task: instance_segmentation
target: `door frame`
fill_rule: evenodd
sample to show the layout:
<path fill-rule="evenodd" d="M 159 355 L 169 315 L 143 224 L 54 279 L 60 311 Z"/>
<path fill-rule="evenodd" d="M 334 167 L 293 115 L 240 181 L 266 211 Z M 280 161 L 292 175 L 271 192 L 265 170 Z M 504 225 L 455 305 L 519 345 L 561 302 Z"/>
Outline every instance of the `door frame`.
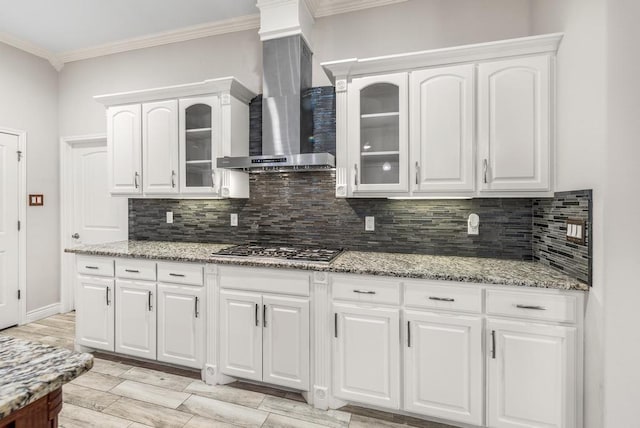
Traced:
<path fill-rule="evenodd" d="M 0 127 L 0 132 L 18 137 L 18 150 L 22 155 L 21 160 L 18 164 L 18 194 L 20 202 L 18 204 L 18 219 L 20 222 L 20 227 L 18 243 L 18 287 L 20 292 L 18 325 L 25 324 L 27 317 L 27 289 L 26 285 L 27 259 L 27 205 L 28 201 L 27 192 L 27 154 L 26 150 L 27 132 L 25 131 L 8 128 Z"/>
<path fill-rule="evenodd" d="M 90 134 L 92 135 L 73 136 L 60 138 L 60 226 L 60 244 L 61 248 L 60 257 L 60 312 L 63 313 L 73 310 L 75 302 L 74 296 L 75 282 L 75 273 L 73 257 L 68 257 L 63 250 L 68 247 L 67 238 L 72 233 L 74 216 L 73 209 L 73 175 L 74 171 L 71 167 L 73 164 L 73 149 L 77 147 L 101 144 L 107 145 L 107 138 L 106 134 Z"/>

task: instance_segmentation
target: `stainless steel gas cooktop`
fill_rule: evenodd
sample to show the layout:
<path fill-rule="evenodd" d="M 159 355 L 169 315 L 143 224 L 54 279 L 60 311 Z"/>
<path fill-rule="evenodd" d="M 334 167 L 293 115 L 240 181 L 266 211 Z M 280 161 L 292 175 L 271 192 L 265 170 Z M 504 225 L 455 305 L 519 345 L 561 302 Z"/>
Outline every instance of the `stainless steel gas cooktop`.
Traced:
<path fill-rule="evenodd" d="M 219 256 L 244 257 L 283 259 L 293 261 L 323 263 L 329 263 L 342 253 L 342 249 L 309 248 L 305 247 L 277 246 L 266 246 L 251 244 L 232 246 L 212 254 Z"/>

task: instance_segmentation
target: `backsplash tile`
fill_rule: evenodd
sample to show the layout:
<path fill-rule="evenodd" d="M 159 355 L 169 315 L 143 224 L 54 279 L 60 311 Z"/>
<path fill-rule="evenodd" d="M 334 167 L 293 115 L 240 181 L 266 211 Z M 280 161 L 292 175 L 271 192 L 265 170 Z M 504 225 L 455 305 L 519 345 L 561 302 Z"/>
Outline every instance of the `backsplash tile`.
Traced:
<path fill-rule="evenodd" d="M 556 193 L 555 198 L 535 199 L 533 205 L 533 255 L 535 260 L 560 270 L 567 274 L 588 284 L 592 284 L 592 190 L 582 190 L 581 191 L 563 192 Z M 586 223 L 586 245 L 580 245 L 566 240 L 566 222 L 568 218 L 584 219 Z"/>
<path fill-rule="evenodd" d="M 129 199 L 129 239 L 241 243 L 249 241 L 259 241 L 292 245 L 307 245 L 345 248 L 352 250 L 407 252 L 426 254 L 492 257 L 522 260 L 533 260 L 531 224 L 533 201 L 529 199 L 490 198 L 463 200 L 398 200 L 376 199 L 335 199 L 335 171 L 314 172 L 267 174 L 252 174 L 250 180 L 250 200 L 181 200 Z M 475 236 L 466 235 L 467 217 L 472 211 L 480 215 L 480 234 Z M 364 232 L 364 217 L 368 215 L 375 216 L 376 231 Z M 230 213 L 239 213 L 239 227 L 229 227 Z M 165 211 L 174 211 L 174 224 L 166 224 Z"/>

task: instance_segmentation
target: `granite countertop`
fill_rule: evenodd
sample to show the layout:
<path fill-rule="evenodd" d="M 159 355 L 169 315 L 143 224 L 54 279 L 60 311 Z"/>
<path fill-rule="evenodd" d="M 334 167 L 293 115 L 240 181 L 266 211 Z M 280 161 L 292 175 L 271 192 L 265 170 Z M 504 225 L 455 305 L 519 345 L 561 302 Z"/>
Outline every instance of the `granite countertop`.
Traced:
<path fill-rule="evenodd" d="M 295 269 L 414 278 L 457 281 L 474 283 L 575 290 L 589 290 L 587 285 L 541 263 L 487 258 L 441 256 L 395 253 L 348 251 L 343 253 L 330 264 L 300 262 L 296 261 L 218 256 L 212 254 L 234 244 L 211 244 L 146 241 L 120 241 L 111 243 L 74 247 L 64 251 L 71 253 L 117 257 L 124 257 L 179 261 Z"/>
<path fill-rule="evenodd" d="M 73 352 L 65 349 L 0 335 L 0 419 L 34 402 L 59 388 L 64 384 L 72 380 L 91 369 L 93 365 L 93 355 Z"/>

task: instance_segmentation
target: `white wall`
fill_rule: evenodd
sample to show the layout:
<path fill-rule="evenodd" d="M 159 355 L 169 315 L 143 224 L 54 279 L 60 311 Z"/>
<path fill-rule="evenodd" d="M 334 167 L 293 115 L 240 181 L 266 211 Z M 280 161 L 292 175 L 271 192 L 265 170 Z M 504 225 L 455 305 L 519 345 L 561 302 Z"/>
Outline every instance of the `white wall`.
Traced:
<path fill-rule="evenodd" d="M 640 425 L 640 308 L 640 280 L 638 274 L 640 263 L 640 229 L 637 225 L 640 211 L 640 200 L 638 193 L 640 178 L 640 53 L 638 46 L 640 39 L 640 3 L 636 0 L 607 0 L 607 41 L 608 124 L 606 165 L 605 246 L 605 363 L 605 410 L 603 427 L 631 427 Z"/>
<path fill-rule="evenodd" d="M 593 253 L 593 287 L 589 293 L 585 323 L 585 427 L 599 428 L 603 426 L 603 304 L 605 291 L 604 270 L 604 189 L 606 142 L 606 11 L 605 0 L 532 0 L 532 34 L 540 34 L 554 32 L 565 32 L 557 57 L 557 145 L 557 190 L 594 189 Z"/>
<path fill-rule="evenodd" d="M 26 151 L 27 171 L 27 193 L 43 193 L 45 205 L 41 207 L 28 207 L 27 213 L 27 312 L 59 301 L 59 210 L 58 165 L 58 116 L 57 112 L 58 74 L 48 61 L 0 43 L 0 127 L 22 130 L 27 132 L 27 147 Z"/>

